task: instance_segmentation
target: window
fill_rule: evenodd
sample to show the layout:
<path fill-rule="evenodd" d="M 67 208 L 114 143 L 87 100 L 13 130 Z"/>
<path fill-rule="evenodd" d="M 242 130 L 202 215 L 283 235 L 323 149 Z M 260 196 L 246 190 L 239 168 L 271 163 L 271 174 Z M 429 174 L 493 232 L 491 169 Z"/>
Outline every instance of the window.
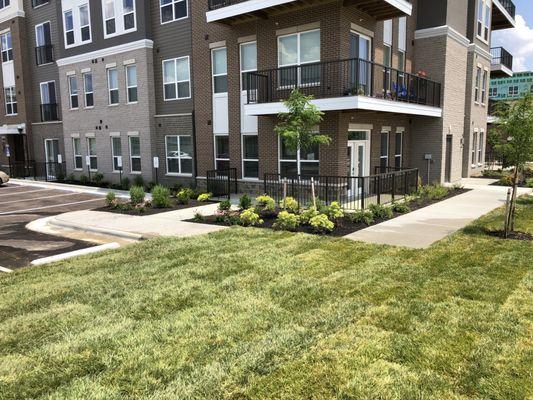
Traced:
<path fill-rule="evenodd" d="M 391 91 L 391 72 L 390 68 L 392 67 L 392 45 L 393 41 L 392 28 L 392 20 L 386 20 L 383 24 L 383 30 L 384 34 L 383 41 L 383 64 L 385 67 L 383 71 L 384 75 L 384 92 L 387 93 Z"/>
<path fill-rule="evenodd" d="M 108 95 L 109 105 L 114 105 L 119 103 L 118 75 L 116 68 L 111 68 L 107 70 L 108 85 L 109 97 Z"/>
<path fill-rule="evenodd" d="M 141 173 L 141 159 L 140 140 L 139 136 L 129 136 L 130 158 L 130 167 L 132 173 Z"/>
<path fill-rule="evenodd" d="M 489 36 L 489 29 L 490 23 L 491 9 L 490 0 L 478 0 L 477 19 L 477 36 L 486 42 L 488 42 Z"/>
<path fill-rule="evenodd" d="M 305 176 L 319 176 L 319 146 L 315 146 L 314 148 L 304 151 L 302 150 L 292 151 L 287 148 L 282 138 L 280 138 L 280 145 L 279 166 L 281 177 L 292 177 L 300 175 Z"/>
<path fill-rule="evenodd" d="M 215 135 L 215 169 L 220 170 L 226 170 L 230 168 L 229 147 L 229 135 Z"/>
<path fill-rule="evenodd" d="M 179 20 L 188 16 L 187 4 L 187 0 L 160 0 L 160 6 L 161 22 L 162 24 L 174 21 Z"/>
<path fill-rule="evenodd" d="M 94 106 L 94 97 L 93 86 L 92 73 L 85 73 L 84 75 L 83 73 L 84 88 L 85 102 L 85 106 L 86 108 L 90 108 Z"/>
<path fill-rule="evenodd" d="M 115 8 L 115 0 L 105 0 L 104 7 L 104 19 L 105 33 L 107 36 L 112 35 L 116 33 Z"/>
<path fill-rule="evenodd" d="M 380 143 L 380 165 L 381 171 L 382 173 L 386 172 L 386 167 L 388 167 L 389 139 L 389 132 L 381 132 Z"/>
<path fill-rule="evenodd" d="M 121 160 L 122 156 L 122 147 L 121 140 L 120 136 L 112 136 L 111 139 L 112 161 L 113 168 L 113 172 L 118 172 L 122 170 L 122 164 Z"/>
<path fill-rule="evenodd" d="M 54 121 L 58 120 L 57 106 L 56 101 L 55 83 L 56 82 L 52 81 L 40 83 L 41 109 L 41 118 L 42 122 L 50 121 Z"/>
<path fill-rule="evenodd" d="M 136 29 L 136 23 L 135 0 L 102 0 L 105 33 L 105 37 L 109 37 L 126 33 Z"/>
<path fill-rule="evenodd" d="M 240 45 L 240 52 L 241 60 L 240 58 L 241 80 L 241 89 L 246 90 L 248 86 L 248 81 L 247 77 L 249 72 L 255 72 L 257 69 L 257 42 L 250 42 L 248 43 L 244 43 Z"/>
<path fill-rule="evenodd" d="M 68 77 L 69 93 L 70 105 L 70 109 L 78 109 L 79 105 L 78 96 L 78 92 L 77 77 L 74 75 Z"/>
<path fill-rule="evenodd" d="M 483 74 L 482 84 L 481 91 L 481 103 L 484 104 L 485 104 L 486 96 L 486 92 L 488 76 L 488 71 L 484 69 Z"/>
<path fill-rule="evenodd" d="M 135 4 L 134 0 L 124 0 L 122 1 L 123 13 L 123 19 L 124 29 L 125 31 L 129 31 L 135 29 Z"/>
<path fill-rule="evenodd" d="M 397 132 L 395 138 L 395 168 L 399 168 L 403 167 L 403 132 Z"/>
<path fill-rule="evenodd" d="M 165 140 L 166 148 L 166 152 L 167 174 L 185 174 L 187 175 L 192 174 L 192 136 L 166 136 Z"/>
<path fill-rule="evenodd" d="M 137 68 L 134 64 L 126 67 L 126 76 L 127 98 L 127 103 L 136 103 L 138 99 L 137 80 Z"/>
<path fill-rule="evenodd" d="M 480 91 L 480 87 L 481 75 L 482 71 L 481 67 L 477 67 L 477 71 L 475 81 L 475 89 L 474 100 L 477 104 L 479 101 Z"/>
<path fill-rule="evenodd" d="M 81 145 L 80 138 L 72 138 L 73 152 L 74 169 L 77 170 L 82 170 L 83 168 L 83 159 L 81 149 Z"/>
<path fill-rule="evenodd" d="M 243 178 L 252 179 L 259 179 L 259 165 L 258 142 L 258 134 L 242 134 L 242 149 L 243 171 Z"/>
<path fill-rule="evenodd" d="M 9 6 L 10 4 L 10 0 L 0 0 L 0 9 L 2 9 Z"/>
<path fill-rule="evenodd" d="M 477 131 L 474 131 L 473 136 L 473 138 L 471 150 L 471 161 L 472 165 L 475 165 L 476 163 L 477 143 L 477 138 L 478 134 Z"/>
<path fill-rule="evenodd" d="M 91 37 L 90 26 L 90 22 L 88 6 L 87 4 L 86 4 L 79 7 L 80 21 L 80 25 L 81 41 L 83 42 L 90 41 Z"/>
<path fill-rule="evenodd" d="M 227 74 L 227 52 L 226 48 L 221 48 L 212 50 L 212 63 L 213 85 L 213 90 L 215 94 L 227 93 L 228 89 Z"/>
<path fill-rule="evenodd" d="M 320 29 L 288 35 L 278 37 L 278 66 L 283 67 L 279 72 L 279 85 L 283 87 L 298 85 L 316 85 L 320 83 L 320 67 L 315 63 L 320 62 L 321 55 L 320 42 Z M 306 64 L 312 64 L 316 64 L 305 67 Z"/>
<path fill-rule="evenodd" d="M 483 158 L 482 157 L 483 153 L 484 139 L 484 131 L 480 131 L 479 135 L 478 146 L 478 163 L 480 166 L 483 162 Z"/>
<path fill-rule="evenodd" d="M 17 100 L 16 87 L 14 86 L 12 87 L 8 87 L 4 89 L 6 115 L 9 116 L 17 115 Z"/>
<path fill-rule="evenodd" d="M 164 101 L 173 100 L 191 98 L 190 83 L 190 75 L 189 56 L 173 59 L 163 61 L 163 74 L 164 96 Z"/>
<path fill-rule="evenodd" d="M 519 87 L 517 86 L 510 86 L 508 90 L 509 96 L 518 96 L 519 92 Z"/>
<path fill-rule="evenodd" d="M 489 88 L 489 97 L 497 97 L 498 93 L 497 88 L 495 87 L 493 88 Z"/>
<path fill-rule="evenodd" d="M 87 154 L 89 157 L 90 162 L 89 167 L 91 171 L 97 171 L 98 167 L 97 159 L 97 155 L 96 138 L 92 137 L 88 137 L 90 138 L 87 138 Z"/>
<path fill-rule="evenodd" d="M 90 10 L 87 2 L 84 3 L 79 0 L 71 0 L 70 3 L 80 4 L 79 6 L 63 11 L 63 18 L 65 41 L 65 46 L 67 48 L 87 43 L 91 41 Z"/>
<path fill-rule="evenodd" d="M 64 23 L 65 37 L 66 45 L 69 46 L 74 45 L 75 41 L 74 26 L 73 18 L 73 14 L 71 10 L 67 10 L 69 11 L 64 12 Z"/>
<path fill-rule="evenodd" d="M 1 48 L 2 62 L 6 62 L 14 60 L 13 59 L 12 38 L 11 32 L 9 31 L 0 36 Z"/>

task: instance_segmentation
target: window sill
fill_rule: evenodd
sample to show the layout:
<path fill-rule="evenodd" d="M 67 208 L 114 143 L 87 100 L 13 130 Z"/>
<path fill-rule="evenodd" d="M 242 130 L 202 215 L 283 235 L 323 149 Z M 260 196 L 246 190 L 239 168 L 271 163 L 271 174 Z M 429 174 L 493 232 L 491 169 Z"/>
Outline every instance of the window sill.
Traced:
<path fill-rule="evenodd" d="M 139 103 L 137 102 L 127 102 L 126 105 L 136 105 Z"/>
<path fill-rule="evenodd" d="M 142 175 L 142 171 L 130 171 L 129 174 L 132 175 Z"/>
<path fill-rule="evenodd" d="M 178 173 L 166 173 L 165 176 L 174 177 L 192 177 L 192 174 Z"/>
<path fill-rule="evenodd" d="M 116 104 L 108 104 L 108 107 L 117 107 L 121 104 L 118 103 Z"/>
<path fill-rule="evenodd" d="M 161 25 L 164 25 L 169 24 L 175 22 L 176 22 L 189 18 L 189 15 L 187 15 L 187 16 L 176 19 L 172 19 L 174 20 L 163 22 L 160 18 Z"/>
<path fill-rule="evenodd" d="M 184 100 L 188 100 L 192 98 L 192 96 L 188 96 L 190 97 L 185 97 L 173 99 L 165 99 L 164 97 L 164 102 L 168 102 Z"/>
<path fill-rule="evenodd" d="M 90 106 L 88 107 L 84 107 L 85 110 L 89 110 L 94 109 L 94 106 Z"/>

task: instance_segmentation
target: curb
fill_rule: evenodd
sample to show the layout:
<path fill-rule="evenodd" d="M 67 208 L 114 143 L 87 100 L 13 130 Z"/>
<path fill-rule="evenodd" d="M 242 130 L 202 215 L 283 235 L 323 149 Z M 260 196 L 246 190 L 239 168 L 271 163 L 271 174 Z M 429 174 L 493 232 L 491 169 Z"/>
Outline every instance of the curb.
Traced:
<path fill-rule="evenodd" d="M 97 253 L 102 251 L 116 249 L 120 248 L 120 244 L 114 242 L 102 245 L 79 250 L 74 251 L 34 260 L 31 263 L 32 266 L 40 266 L 51 263 L 68 259 L 75 257 Z"/>
<path fill-rule="evenodd" d="M 94 227 L 81 225 L 69 222 L 59 221 L 55 219 L 48 220 L 48 224 L 56 227 L 70 229 L 78 231 L 88 232 L 106 235 L 109 236 L 114 236 L 119 238 L 132 240 L 139 241 L 146 240 L 151 238 L 150 236 L 123 231 Z"/>

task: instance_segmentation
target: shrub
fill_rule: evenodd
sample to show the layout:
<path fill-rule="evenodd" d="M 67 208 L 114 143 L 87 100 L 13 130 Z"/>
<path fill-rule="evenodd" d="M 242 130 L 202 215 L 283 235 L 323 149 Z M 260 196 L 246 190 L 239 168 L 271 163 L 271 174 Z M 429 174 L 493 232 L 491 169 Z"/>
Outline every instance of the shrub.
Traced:
<path fill-rule="evenodd" d="M 352 223 L 357 224 L 362 223 L 366 225 L 371 225 L 374 221 L 374 216 L 372 212 L 367 210 L 358 210 L 358 211 L 351 213 L 346 214 L 346 216 Z"/>
<path fill-rule="evenodd" d="M 85 185 L 89 183 L 89 179 L 87 175 L 81 174 L 83 175 L 81 175 L 79 180 L 81 184 Z"/>
<path fill-rule="evenodd" d="M 124 190 L 129 190 L 130 186 L 130 179 L 128 177 L 124 177 L 121 182 L 120 185 L 123 191 Z"/>
<path fill-rule="evenodd" d="M 194 214 L 193 221 L 198 222 L 203 222 L 205 219 L 203 215 L 201 213 L 197 212 Z"/>
<path fill-rule="evenodd" d="M 449 194 L 449 189 L 439 184 L 435 184 L 433 185 L 426 185 L 420 187 L 417 193 L 421 200 L 427 200 L 431 201 L 435 200 L 439 200 L 445 197 Z"/>
<path fill-rule="evenodd" d="M 273 198 L 267 195 L 263 195 L 256 198 L 257 205 L 257 209 L 260 211 L 264 211 L 271 212 L 275 210 L 275 202 Z"/>
<path fill-rule="evenodd" d="M 108 192 L 106 195 L 105 201 L 107 206 L 110 207 L 114 206 L 116 201 L 116 196 L 114 192 Z"/>
<path fill-rule="evenodd" d="M 56 178 L 58 182 L 64 182 L 65 180 L 65 175 L 62 171 L 58 171 L 56 174 Z"/>
<path fill-rule="evenodd" d="M 380 204 L 371 204 L 368 209 L 372 212 L 374 219 L 380 219 L 384 220 L 389 219 L 393 217 L 393 213 L 391 208 Z"/>
<path fill-rule="evenodd" d="M 98 172 L 92 176 L 92 178 L 93 182 L 98 185 L 100 185 L 104 179 L 104 175 L 102 173 Z"/>
<path fill-rule="evenodd" d="M 513 184 L 513 179 L 511 175 L 509 174 L 502 176 L 501 178 L 498 182 L 498 185 L 503 186 L 512 186 Z"/>
<path fill-rule="evenodd" d="M 332 232 L 335 226 L 333 222 L 329 220 L 328 216 L 324 214 L 320 214 L 310 219 L 309 224 L 313 229 L 315 232 L 322 233 Z"/>
<path fill-rule="evenodd" d="M 533 188 L 533 178 L 527 178 L 525 184 L 526 187 L 529 188 Z"/>
<path fill-rule="evenodd" d="M 240 216 L 228 213 L 224 215 L 223 216 L 223 222 L 229 225 L 239 225 L 241 224 L 241 220 Z"/>
<path fill-rule="evenodd" d="M 222 212 L 226 212 L 230 210 L 231 208 L 231 202 L 228 200 L 223 200 L 225 201 L 221 201 L 218 206 L 218 210 Z"/>
<path fill-rule="evenodd" d="M 171 206 L 171 198 L 170 191 L 168 188 L 161 185 L 155 185 L 152 190 L 152 203 L 155 208 L 167 208 Z"/>
<path fill-rule="evenodd" d="M 300 216 L 286 211 L 281 211 L 278 215 L 276 221 L 273 226 L 274 229 L 284 230 L 291 231 L 295 231 L 300 224 Z"/>
<path fill-rule="evenodd" d="M 200 202 L 206 202 L 212 197 L 212 193 L 202 193 L 197 197 L 197 201 Z"/>
<path fill-rule="evenodd" d="M 391 207 L 392 211 L 398 213 L 403 214 L 407 213 L 411 211 L 408 205 L 404 202 L 393 202 L 392 206 Z"/>
<path fill-rule="evenodd" d="M 142 175 L 135 175 L 134 180 L 133 178 L 133 183 L 135 186 L 139 186 L 144 187 L 144 180 Z"/>
<path fill-rule="evenodd" d="M 136 206 L 144 202 L 145 194 L 144 188 L 140 186 L 132 186 L 130 189 L 130 201 L 132 205 Z"/>
<path fill-rule="evenodd" d="M 332 202 L 331 205 L 324 208 L 324 212 L 328 217 L 331 220 L 333 220 L 341 218 L 345 215 L 339 203 L 337 202 Z"/>
<path fill-rule="evenodd" d="M 193 197 L 195 193 L 194 192 L 191 188 L 182 188 L 176 195 L 177 201 L 181 204 L 188 204 L 189 200 Z"/>
<path fill-rule="evenodd" d="M 298 212 L 299 208 L 299 204 L 297 200 L 292 197 L 286 197 L 285 199 L 281 201 L 280 206 L 283 209 L 289 212 L 294 214 Z"/>
<path fill-rule="evenodd" d="M 239 202 L 239 207 L 241 210 L 245 210 L 249 209 L 252 205 L 252 199 L 246 194 L 244 194 L 240 197 Z"/>
<path fill-rule="evenodd" d="M 319 212 L 313 207 L 309 207 L 301 212 L 300 215 L 300 220 L 302 224 L 309 224 L 311 219 L 319 215 Z"/>
<path fill-rule="evenodd" d="M 68 175 L 67 180 L 71 182 L 75 181 L 76 179 L 75 175 L 72 173 Z"/>
<path fill-rule="evenodd" d="M 240 215 L 240 221 L 242 225 L 247 226 L 253 226 L 262 225 L 264 222 L 260 217 L 258 213 L 256 213 L 254 208 L 250 207 L 242 212 Z"/>
<path fill-rule="evenodd" d="M 499 170 L 486 170 L 482 171 L 482 176 L 486 178 L 490 178 L 497 179 L 501 178 L 503 175 L 503 171 Z"/>

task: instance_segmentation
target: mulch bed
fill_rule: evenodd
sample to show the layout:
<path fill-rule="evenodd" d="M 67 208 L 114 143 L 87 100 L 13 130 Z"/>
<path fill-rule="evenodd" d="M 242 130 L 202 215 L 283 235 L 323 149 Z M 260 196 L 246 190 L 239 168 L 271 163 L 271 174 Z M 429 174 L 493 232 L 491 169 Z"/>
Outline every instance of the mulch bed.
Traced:
<path fill-rule="evenodd" d="M 502 231 L 496 231 L 486 230 L 485 233 L 490 236 L 496 237 L 504 239 L 518 240 L 525 241 L 533 241 L 533 235 L 523 232 L 510 232 L 506 239 L 504 232 Z"/>
<path fill-rule="evenodd" d="M 375 219 L 373 223 L 369 225 L 362 223 L 356 224 L 344 217 L 334 221 L 335 225 L 334 231 L 323 235 L 334 237 L 342 237 L 352 233 L 383 222 L 387 220 L 381 219 Z M 443 198 L 439 200 L 427 201 L 420 202 L 414 201 L 409 204 L 410 212 L 417 210 L 470 191 L 470 189 L 462 189 L 452 190 Z M 194 222 L 212 225 L 227 226 L 231 225 L 225 222 L 220 222 L 216 220 L 217 216 L 215 215 L 210 216 L 205 216 L 203 220 L 204 221 L 188 220 L 188 222 Z M 277 213 L 266 215 L 262 215 L 261 217 L 265 222 L 258 228 L 272 229 L 277 217 Z M 310 226 L 304 225 L 300 225 L 295 232 L 307 233 L 312 234 L 317 234 Z M 392 219 L 393 219 L 406 214 L 394 213 Z"/>
<path fill-rule="evenodd" d="M 173 205 L 167 208 L 163 208 L 145 207 L 143 212 L 141 212 L 137 209 L 127 210 L 119 208 L 107 207 L 107 206 L 96 209 L 95 211 L 100 211 L 112 213 L 117 214 L 121 214 L 139 216 L 147 216 L 167 212 L 191 208 L 205 206 L 210 204 L 217 203 L 214 201 L 200 202 L 196 200 L 190 200 L 188 204 L 179 204 L 175 199 L 171 199 Z"/>

